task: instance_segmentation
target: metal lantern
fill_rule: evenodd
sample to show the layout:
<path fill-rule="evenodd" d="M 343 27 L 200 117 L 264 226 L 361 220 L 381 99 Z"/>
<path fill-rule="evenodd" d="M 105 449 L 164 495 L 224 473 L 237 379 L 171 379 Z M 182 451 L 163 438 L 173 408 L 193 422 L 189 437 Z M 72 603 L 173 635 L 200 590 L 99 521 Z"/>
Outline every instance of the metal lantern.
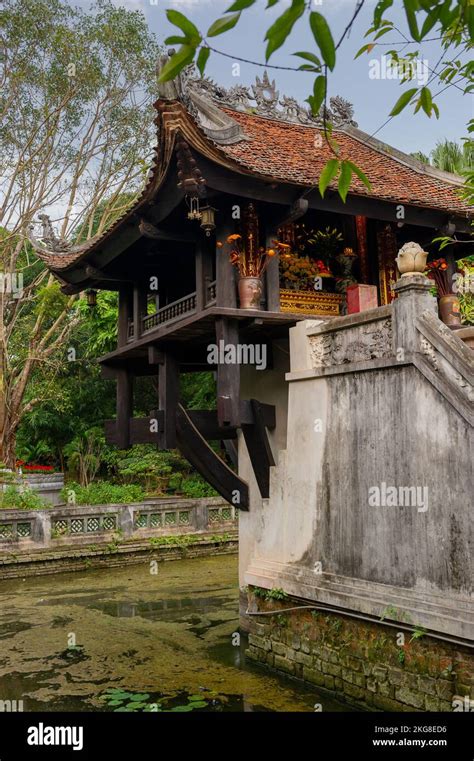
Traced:
<path fill-rule="evenodd" d="M 199 199 L 197 196 L 189 197 L 189 204 L 188 219 L 193 221 L 196 220 L 200 220 L 202 215 L 200 210 L 199 203 Z"/>
<path fill-rule="evenodd" d="M 215 213 L 216 209 L 210 206 L 206 206 L 201 209 L 201 228 L 205 231 L 207 236 L 210 236 L 212 232 L 216 227 L 215 220 Z"/>
<path fill-rule="evenodd" d="M 93 308 L 96 307 L 97 303 L 97 291 L 92 289 L 88 289 L 86 293 L 87 304 L 89 308 Z"/>

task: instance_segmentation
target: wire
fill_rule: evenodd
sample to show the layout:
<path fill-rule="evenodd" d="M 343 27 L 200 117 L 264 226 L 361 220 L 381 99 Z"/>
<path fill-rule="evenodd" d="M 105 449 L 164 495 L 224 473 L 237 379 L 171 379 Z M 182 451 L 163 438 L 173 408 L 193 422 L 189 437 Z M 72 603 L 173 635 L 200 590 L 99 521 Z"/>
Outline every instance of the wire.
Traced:
<path fill-rule="evenodd" d="M 244 615 L 253 616 L 266 616 L 277 615 L 296 610 L 314 610 L 330 612 L 358 619 L 399 629 L 413 633 L 413 628 L 397 622 L 389 622 L 382 619 L 378 619 L 353 612 L 330 607 L 314 605 L 303 605 L 271 611 L 252 612 L 247 609 Z M 474 650 L 474 644 L 458 639 L 437 634 L 427 630 L 426 636 L 446 642 L 463 646 Z"/>

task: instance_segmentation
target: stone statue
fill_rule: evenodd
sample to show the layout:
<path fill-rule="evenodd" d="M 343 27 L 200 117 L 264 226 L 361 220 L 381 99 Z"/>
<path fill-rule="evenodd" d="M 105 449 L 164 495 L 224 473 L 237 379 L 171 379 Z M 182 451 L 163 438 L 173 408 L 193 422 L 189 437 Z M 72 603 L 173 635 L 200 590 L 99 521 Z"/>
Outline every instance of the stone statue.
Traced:
<path fill-rule="evenodd" d="M 410 275 L 424 272 L 426 268 L 426 262 L 428 253 L 423 250 L 420 245 L 415 242 L 406 242 L 401 248 L 395 261 L 396 261 L 398 269 L 402 277 Z"/>

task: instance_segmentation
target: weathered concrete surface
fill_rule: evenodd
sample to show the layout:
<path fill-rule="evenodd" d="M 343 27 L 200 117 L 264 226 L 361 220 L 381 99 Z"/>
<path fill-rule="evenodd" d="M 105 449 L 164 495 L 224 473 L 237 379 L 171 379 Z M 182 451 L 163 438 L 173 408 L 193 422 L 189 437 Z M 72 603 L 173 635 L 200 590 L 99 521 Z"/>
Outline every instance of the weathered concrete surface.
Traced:
<path fill-rule="evenodd" d="M 282 588 L 293 595 L 379 616 L 391 605 L 391 618 L 464 638 L 472 638 L 471 557 L 472 428 L 469 424 L 472 366 L 469 350 L 437 320 L 424 278 L 405 279 L 394 310 L 388 307 L 316 325 L 298 324 L 291 332 L 291 368 L 286 387 L 276 369 L 272 378 L 263 383 L 256 372 L 243 375 L 248 389 L 262 401 L 277 404 L 277 422 L 285 415 L 285 392 L 288 387 L 287 434 L 278 429 L 271 435 L 277 466 L 271 469 L 271 498 L 263 505 L 252 476 L 250 513 L 240 516 L 240 584 Z M 241 472 L 247 479 L 250 467 L 243 442 L 240 447 Z M 381 496 L 389 487 L 396 490 L 385 503 Z"/>

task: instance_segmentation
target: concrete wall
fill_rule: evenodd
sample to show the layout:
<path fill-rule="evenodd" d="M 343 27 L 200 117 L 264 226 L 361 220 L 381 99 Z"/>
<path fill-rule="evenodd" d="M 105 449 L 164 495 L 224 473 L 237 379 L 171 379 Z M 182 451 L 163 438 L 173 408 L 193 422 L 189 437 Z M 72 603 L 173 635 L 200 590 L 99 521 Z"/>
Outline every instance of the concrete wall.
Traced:
<path fill-rule="evenodd" d="M 250 512 L 240 517 L 240 583 L 268 588 L 281 587 L 290 595 L 379 617 L 389 608 L 389 618 L 463 638 L 472 638 L 471 556 L 472 540 L 472 353 L 435 315 L 436 304 L 423 277 L 401 278 L 395 305 L 320 323 L 299 323 L 291 332 L 291 370 L 283 381 L 284 363 L 275 366 L 273 374 L 247 371 L 244 389 L 263 402 L 277 403 L 277 427 L 271 438 L 277 467 L 272 468 L 270 500 L 262 500 L 252 476 Z M 241 473 L 247 478 L 251 469 L 243 440 L 239 449 Z M 387 499 L 383 505 L 384 483 Z"/>

